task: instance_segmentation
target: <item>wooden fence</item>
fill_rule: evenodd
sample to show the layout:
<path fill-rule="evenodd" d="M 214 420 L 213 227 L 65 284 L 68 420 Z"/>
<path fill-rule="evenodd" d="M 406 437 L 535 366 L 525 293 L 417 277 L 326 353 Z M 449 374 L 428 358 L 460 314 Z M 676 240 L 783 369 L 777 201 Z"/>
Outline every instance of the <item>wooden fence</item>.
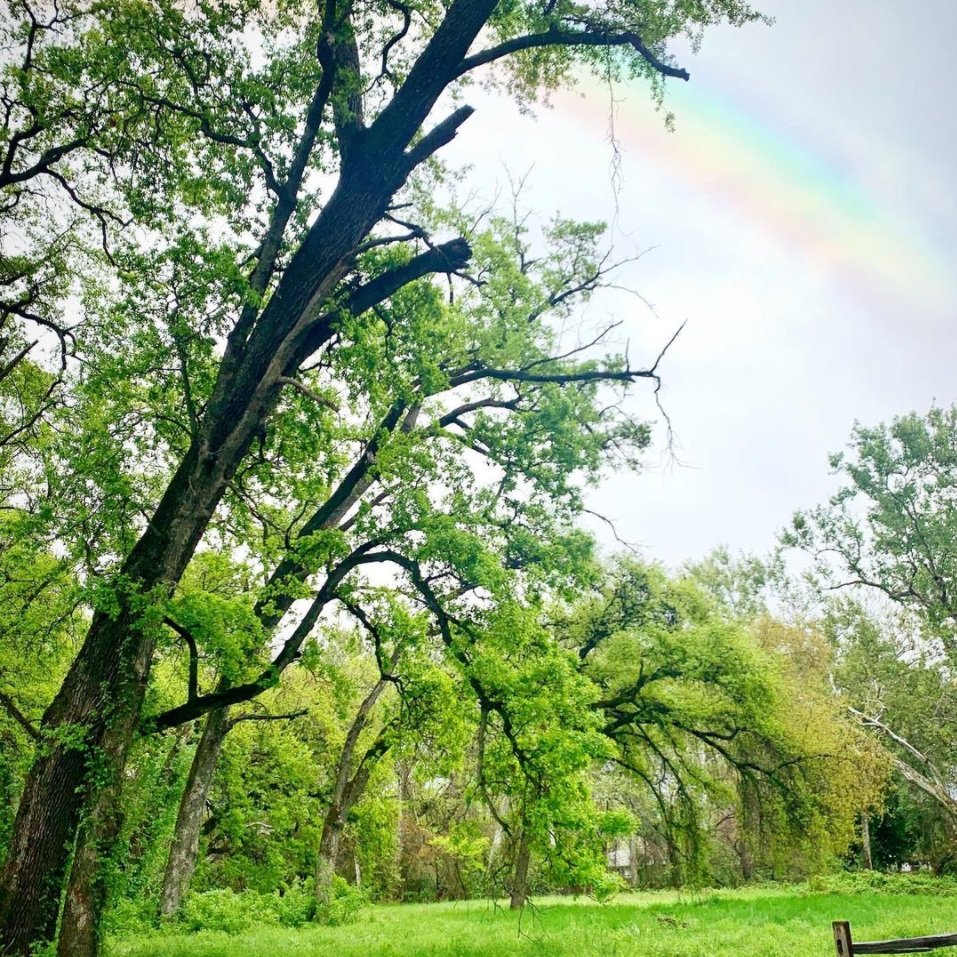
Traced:
<path fill-rule="evenodd" d="M 900 954 L 928 952 L 947 947 L 957 946 L 957 933 L 949 934 L 864 942 L 853 941 L 849 922 L 833 922 L 833 930 L 837 957 L 857 957 L 857 955 L 880 954 Z"/>

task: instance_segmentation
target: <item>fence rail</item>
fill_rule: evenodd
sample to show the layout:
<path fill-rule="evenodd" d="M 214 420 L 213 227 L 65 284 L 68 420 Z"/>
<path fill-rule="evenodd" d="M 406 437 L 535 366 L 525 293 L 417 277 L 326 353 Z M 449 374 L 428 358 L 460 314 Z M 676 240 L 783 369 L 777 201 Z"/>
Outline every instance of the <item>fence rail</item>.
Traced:
<path fill-rule="evenodd" d="M 857 942 L 852 940 L 850 924 L 845 921 L 832 923 L 837 957 L 858 957 L 858 955 L 924 953 L 947 947 L 957 946 L 957 933 L 885 940 L 879 941 Z"/>

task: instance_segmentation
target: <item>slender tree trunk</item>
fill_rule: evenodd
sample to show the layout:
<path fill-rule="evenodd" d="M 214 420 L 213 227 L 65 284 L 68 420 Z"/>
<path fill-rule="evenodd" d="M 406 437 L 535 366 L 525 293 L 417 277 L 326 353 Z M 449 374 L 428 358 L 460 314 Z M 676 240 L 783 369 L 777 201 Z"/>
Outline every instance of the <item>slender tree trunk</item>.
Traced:
<path fill-rule="evenodd" d="M 398 879 L 396 888 L 400 901 L 405 881 L 404 855 L 406 850 L 405 830 L 406 815 L 405 811 L 407 784 L 405 765 L 399 761 L 396 767 L 397 810 L 396 821 L 396 856 Z"/>
<path fill-rule="evenodd" d="M 208 794 L 224 741 L 229 729 L 228 708 L 222 708 L 209 713 L 191 765 L 185 788 L 180 802 L 160 898 L 160 912 L 162 916 L 171 916 L 179 909 L 196 867 L 199 848 L 199 840 Z"/>
<path fill-rule="evenodd" d="M 503 835 L 503 831 L 500 825 L 496 822 L 493 828 L 493 832 L 489 847 L 486 865 L 486 872 L 487 876 L 491 876 L 493 866 L 501 844 Z"/>
<path fill-rule="evenodd" d="M 315 893 L 318 906 L 325 906 L 332 902 L 332 883 L 338 861 L 339 851 L 347 812 L 341 805 L 333 804 L 329 809 L 325 818 L 317 858 L 315 877 Z"/>
<path fill-rule="evenodd" d="M 754 858 L 750 841 L 746 835 L 742 835 L 735 843 L 735 848 L 738 853 L 741 871 L 742 880 L 746 882 L 752 880 L 754 869 Z"/>
<path fill-rule="evenodd" d="M 523 828 L 519 839 L 514 866 L 510 900 L 510 909 L 520 909 L 524 906 L 528 898 L 528 873 L 531 855 L 531 851 L 526 830 Z"/>
<path fill-rule="evenodd" d="M 122 804 L 117 791 L 120 785 L 119 776 L 111 772 L 109 785 L 99 788 L 95 804 L 86 819 L 80 824 L 74 858 L 66 891 L 57 950 L 59 957 L 96 957 L 100 950 L 102 925 L 101 918 L 107 902 L 111 854 L 122 824 Z M 124 753 L 120 749 L 110 756 L 111 760 Z"/>
<path fill-rule="evenodd" d="M 869 823 L 869 815 L 867 811 L 863 811 L 861 817 L 861 835 L 864 867 L 868 870 L 873 870 L 873 861 Z"/>
<path fill-rule="evenodd" d="M 107 901 L 109 860 L 123 821 L 121 793 L 127 758 L 138 727 L 154 646 L 154 638 L 137 623 L 128 628 L 125 645 L 132 655 L 129 672 L 120 675 L 117 683 L 118 699 L 98 735 L 95 750 L 90 751 L 87 770 L 86 815 L 81 819 L 74 857 L 64 903 L 58 953 L 62 957 L 97 957 L 101 942 L 101 918 Z"/>

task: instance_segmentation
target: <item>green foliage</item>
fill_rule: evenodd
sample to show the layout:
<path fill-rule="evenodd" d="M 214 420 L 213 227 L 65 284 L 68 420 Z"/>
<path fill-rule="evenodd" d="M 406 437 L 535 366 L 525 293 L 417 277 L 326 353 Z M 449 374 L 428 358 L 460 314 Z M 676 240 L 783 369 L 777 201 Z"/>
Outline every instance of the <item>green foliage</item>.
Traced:
<path fill-rule="evenodd" d="M 815 557 L 815 572 L 826 585 L 843 587 L 844 598 L 826 603 L 822 614 L 837 652 L 836 678 L 848 705 L 881 744 L 908 787 L 895 787 L 892 805 L 896 821 L 887 821 L 888 835 L 900 855 L 918 854 L 938 867 L 948 867 L 954 851 L 952 785 L 955 776 L 952 667 L 957 651 L 957 607 L 952 600 L 951 585 L 957 573 L 957 498 L 957 408 L 933 408 L 924 416 L 912 413 L 873 428 L 856 426 L 847 451 L 830 459 L 841 485 L 827 504 L 796 515 L 783 544 L 804 549 Z"/>
<path fill-rule="evenodd" d="M 956 650 L 957 608 L 948 584 L 957 576 L 957 498 L 957 408 L 933 408 L 924 416 L 913 413 L 874 428 L 856 427 L 848 451 L 832 457 L 831 464 L 843 484 L 828 504 L 795 516 L 792 530 L 785 536 L 785 544 L 801 547 L 824 558 L 820 569 L 829 579 L 872 589 L 916 612 L 930 636 L 939 639 L 949 654 Z"/>
<path fill-rule="evenodd" d="M 671 868 L 670 881 L 698 883 L 757 874 L 802 876 L 828 864 L 853 839 L 856 814 L 875 800 L 884 775 L 882 763 L 856 726 L 844 717 L 828 686 L 830 659 L 827 643 L 811 629 L 787 626 L 765 616 L 749 620 L 737 599 L 734 607 L 716 603 L 699 584 L 700 575 L 670 579 L 660 569 L 625 560 L 613 569 L 603 589 L 570 609 L 561 627 L 566 641 L 578 650 L 585 673 L 596 686 L 595 700 L 619 770 L 601 784 L 604 798 L 634 809 L 646 847 L 658 845 Z M 719 597 L 746 593 L 731 571 L 725 571 Z M 856 762 L 853 788 L 835 785 L 844 761 Z M 723 842 L 737 859 L 733 864 L 720 864 Z"/>
<path fill-rule="evenodd" d="M 56 556 L 43 539 L 44 520 L 24 509 L 10 508 L 0 511 L 0 797 L 0 852 L 6 848 L 23 776 L 35 756 L 40 719 L 75 652 L 76 630 L 84 624 L 77 589 L 68 564 Z M 63 736 L 70 737 L 71 729 L 64 725 Z"/>
<path fill-rule="evenodd" d="M 2 319 L 13 327 L 2 348 L 22 351 L 33 323 L 60 341 L 59 363 L 21 354 L 0 379 L 0 470 L 22 482 L 24 522 L 3 560 L 9 561 L 0 676 L 38 716 L 71 656 L 66 636 L 81 604 L 131 628 L 115 650 L 139 660 L 151 716 L 184 701 L 191 718 L 227 689 L 262 697 L 237 713 L 208 800 L 197 886 L 182 921 L 230 932 L 305 920 L 303 876 L 310 872 L 324 816 L 341 804 L 345 843 L 380 895 L 401 883 L 389 844 L 403 820 L 389 804 L 399 774 L 442 807 L 423 815 L 429 859 L 457 869 L 461 893 L 495 881 L 483 871 L 499 830 L 531 844 L 539 884 L 611 892 L 604 846 L 634 828 L 628 812 L 595 803 L 595 777 L 616 760 L 656 790 L 669 833 L 697 837 L 699 804 L 728 802 L 761 761 L 805 756 L 780 713 L 787 683 L 769 656 L 689 583 L 632 567 L 622 617 L 588 659 L 546 620 L 552 608 L 601 583 L 589 539 L 576 528 L 585 489 L 613 465 L 635 468 L 651 437 L 648 425 L 621 410 L 627 387 L 656 374 L 604 349 L 605 328 L 583 347 L 577 310 L 612 280 L 603 224 L 551 220 L 533 241 L 529 220 L 456 208 L 437 160 L 415 171 L 417 126 L 443 89 L 458 96 L 477 60 L 447 63 L 444 82 L 396 111 L 420 116 L 394 145 L 352 167 L 355 142 L 380 143 L 394 121 L 390 99 L 450 13 L 441 4 L 328 6 L 318 15 L 296 3 L 122 1 L 109 7 L 68 1 L 42 25 L 23 0 L 9 0 L 4 26 L 3 196 Z M 660 103 L 665 75 L 683 76 L 668 56 L 668 42 L 718 23 L 747 24 L 760 16 L 740 0 L 575 4 L 499 3 L 480 34 L 493 75 L 523 105 L 572 80 L 581 64 L 607 79 L 643 76 Z M 140 740 L 118 759 L 127 811 L 106 888 L 114 897 L 139 899 L 152 892 L 194 739 L 187 732 Z M 420 275 L 362 311 L 351 303 L 452 231 L 471 252 L 470 277 Z M 307 277 L 335 175 L 348 196 L 374 200 L 324 274 Z M 7 707 L 2 782 L 12 799 L 32 747 L 30 725 Z M 56 723 L 47 740 L 81 747 L 98 715 Z M 326 923 L 351 920 L 362 896 L 337 880 Z M 126 708 L 93 673 L 87 711 Z M 302 291 L 303 307 L 276 336 L 268 318 Z M 593 632 L 596 599 L 571 612 L 568 632 Z M 283 617 L 301 598 L 315 602 L 300 630 Z M 64 303 L 75 301 L 83 322 L 63 328 Z M 331 617 L 332 604 L 359 624 L 355 632 Z M 298 659 L 304 667 L 277 690 L 281 672 Z M 92 783 L 105 782 L 106 770 L 91 760 Z M 662 802 L 667 776 L 677 806 Z"/>
<path fill-rule="evenodd" d="M 317 755 L 305 733 L 312 729 L 294 727 L 295 721 L 275 723 L 250 721 L 239 724 L 226 739 L 216 782 L 210 797 L 214 815 L 207 825 L 207 856 L 198 873 L 196 886 L 200 889 L 224 886 L 239 890 L 249 889 L 270 892 L 310 874 L 322 820 L 322 805 L 317 799 Z M 309 717 L 295 720 L 312 722 Z"/>
<path fill-rule="evenodd" d="M 250 891 L 236 893 L 228 889 L 212 890 L 191 895 L 187 898 L 179 924 L 189 931 L 210 930 L 236 935 L 243 933 L 256 926 L 271 925 L 297 927 L 312 921 L 315 909 L 314 895 L 308 885 L 294 884 L 283 888 L 281 892 L 265 893 Z"/>

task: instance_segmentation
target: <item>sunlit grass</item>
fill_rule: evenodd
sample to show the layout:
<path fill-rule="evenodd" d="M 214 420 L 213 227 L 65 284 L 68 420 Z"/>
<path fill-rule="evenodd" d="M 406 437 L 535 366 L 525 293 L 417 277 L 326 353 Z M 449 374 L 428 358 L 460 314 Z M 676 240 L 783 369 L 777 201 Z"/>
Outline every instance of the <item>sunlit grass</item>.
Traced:
<path fill-rule="evenodd" d="M 666 892 L 622 895 L 607 905 L 581 899 L 543 898 L 519 916 L 494 903 L 476 901 L 422 905 L 373 906 L 365 910 L 357 922 L 341 927 L 259 928 L 238 936 L 207 932 L 112 942 L 109 957 L 387 957 L 438 957 L 530 955 L 565 957 L 793 957 L 830 957 L 834 954 L 830 925 L 834 919 L 850 920 L 858 940 L 957 931 L 957 897 L 871 893 L 811 893 L 796 889 L 762 889 L 693 893 Z"/>

